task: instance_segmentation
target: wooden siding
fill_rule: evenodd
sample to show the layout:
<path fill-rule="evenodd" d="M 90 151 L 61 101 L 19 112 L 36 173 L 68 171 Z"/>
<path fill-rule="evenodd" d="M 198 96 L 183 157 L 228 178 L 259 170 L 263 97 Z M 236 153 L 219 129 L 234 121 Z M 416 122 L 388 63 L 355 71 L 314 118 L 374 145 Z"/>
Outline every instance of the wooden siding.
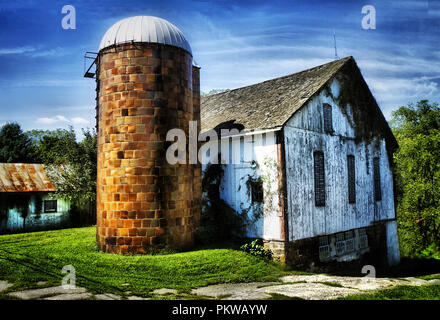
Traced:
<path fill-rule="evenodd" d="M 246 236 L 250 238 L 262 238 L 268 240 L 282 240 L 282 230 L 283 226 L 282 213 L 279 201 L 278 185 L 279 171 L 276 166 L 266 166 L 266 163 L 271 162 L 278 163 L 277 154 L 276 133 L 273 131 L 270 132 L 231 138 L 225 138 L 221 140 L 222 161 L 230 163 L 224 166 L 224 175 L 222 183 L 221 198 L 227 202 L 230 206 L 238 212 L 247 211 L 249 222 L 254 221 L 247 225 Z M 251 196 L 248 192 L 246 182 L 249 175 L 255 177 L 263 175 L 270 176 L 270 184 L 263 180 L 264 213 L 259 219 L 252 221 L 254 211 L 251 206 L 252 202 Z M 209 158 L 207 148 L 204 148 L 203 159 Z M 258 169 L 254 170 L 252 161 L 258 163 Z M 204 164 L 203 169 L 207 168 Z"/>
<path fill-rule="evenodd" d="M 375 221 L 391 219 L 395 219 L 392 174 L 390 167 L 384 139 L 374 139 L 370 141 L 355 142 L 355 131 L 351 124 L 353 120 L 351 107 L 343 111 L 331 97 L 321 92 L 293 116 L 284 127 L 286 158 L 287 201 L 288 211 L 288 232 L 290 241 L 339 232 L 368 226 Z M 314 191 L 314 161 L 313 154 L 317 151 L 324 152 L 324 161 L 326 185 L 326 202 L 324 207 L 315 206 Z M 347 161 L 347 155 L 353 155 L 355 159 L 356 185 L 356 203 L 350 204 L 347 185 L 348 178 Z M 373 159 L 379 157 L 382 201 L 375 201 L 374 194 Z M 323 103 L 328 103 L 332 108 L 332 134 L 324 133 L 323 120 Z M 340 89 L 336 79 L 330 86 L 333 96 L 337 97 Z"/>
<path fill-rule="evenodd" d="M 22 215 L 15 208 L 9 209 L 7 214 L 4 218 L 0 220 L 0 233 L 20 232 L 42 230 L 69 226 L 69 218 L 70 204 L 68 201 L 61 199 L 57 199 L 57 212 L 44 213 L 44 200 L 53 200 L 48 193 L 35 193 L 29 205 L 29 214 L 24 222 Z M 37 214 L 36 205 L 36 198 L 38 197 L 42 198 L 40 204 L 41 206 L 39 215 Z"/>

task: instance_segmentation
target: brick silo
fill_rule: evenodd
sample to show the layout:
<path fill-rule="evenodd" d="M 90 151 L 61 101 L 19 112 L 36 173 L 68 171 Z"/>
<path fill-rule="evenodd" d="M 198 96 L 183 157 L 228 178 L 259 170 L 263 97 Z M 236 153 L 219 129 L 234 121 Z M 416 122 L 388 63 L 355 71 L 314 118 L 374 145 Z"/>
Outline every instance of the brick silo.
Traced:
<path fill-rule="evenodd" d="M 136 16 L 119 21 L 107 31 L 101 42 L 96 62 L 97 98 L 98 160 L 97 207 L 97 242 L 101 251 L 117 253 L 148 253 L 160 247 L 183 248 L 191 246 L 195 227 L 200 219 L 201 203 L 201 164 L 168 164 L 165 155 L 170 142 L 166 142 L 166 134 L 171 129 L 178 128 L 183 129 L 188 137 L 189 121 L 197 121 L 200 126 L 200 106 L 199 67 L 193 66 L 191 48 L 180 30 L 169 22 L 159 18 L 147 16 Z"/>

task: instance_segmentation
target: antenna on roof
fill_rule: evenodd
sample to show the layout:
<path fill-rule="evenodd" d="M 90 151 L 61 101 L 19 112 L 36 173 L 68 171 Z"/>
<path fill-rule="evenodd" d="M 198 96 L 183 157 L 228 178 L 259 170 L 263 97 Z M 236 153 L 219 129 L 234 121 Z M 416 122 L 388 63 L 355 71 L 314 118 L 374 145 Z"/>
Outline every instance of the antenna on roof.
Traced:
<path fill-rule="evenodd" d="M 338 60 L 339 58 L 337 54 L 337 50 L 336 39 L 334 28 L 333 30 L 333 34 L 334 44 L 335 56 L 335 60 Z"/>

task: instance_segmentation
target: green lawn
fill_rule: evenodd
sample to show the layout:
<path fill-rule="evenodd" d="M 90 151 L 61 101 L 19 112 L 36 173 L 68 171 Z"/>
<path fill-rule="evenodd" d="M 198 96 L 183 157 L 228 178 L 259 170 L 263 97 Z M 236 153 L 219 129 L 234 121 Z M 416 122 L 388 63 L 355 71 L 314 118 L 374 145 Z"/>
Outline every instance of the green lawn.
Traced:
<path fill-rule="evenodd" d="M 206 249 L 180 253 L 138 256 L 123 256 L 99 252 L 95 243 L 95 227 L 80 228 L 0 236 L 0 279 L 8 280 L 16 285 L 7 291 L 37 287 L 36 283 L 40 281 L 46 281 L 48 285 L 60 285 L 63 275 L 60 270 L 66 265 L 71 265 L 75 267 L 77 279 L 75 284 L 86 288 L 90 291 L 122 294 L 127 291 L 140 296 L 148 296 L 150 291 L 161 288 L 168 288 L 177 289 L 183 293 L 188 293 L 190 289 L 211 284 L 234 282 L 267 281 L 276 281 L 284 272 L 282 266 L 276 263 L 262 260 L 240 251 L 231 249 Z"/>
<path fill-rule="evenodd" d="M 429 286 L 400 286 L 390 289 L 376 291 L 372 293 L 363 294 L 355 295 L 350 295 L 338 300 L 440 300 L 440 285 L 431 285 Z"/>

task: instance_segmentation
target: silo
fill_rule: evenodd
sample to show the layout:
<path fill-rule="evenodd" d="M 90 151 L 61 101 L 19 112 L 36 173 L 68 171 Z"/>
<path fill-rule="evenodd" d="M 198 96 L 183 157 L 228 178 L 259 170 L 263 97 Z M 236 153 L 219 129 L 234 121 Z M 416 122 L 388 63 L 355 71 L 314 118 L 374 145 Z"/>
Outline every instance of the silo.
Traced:
<path fill-rule="evenodd" d="M 97 204 L 97 243 L 102 251 L 116 253 L 148 253 L 160 247 L 183 248 L 192 245 L 194 230 L 200 218 L 201 198 L 201 164 L 168 164 L 165 155 L 170 142 L 165 142 L 168 130 L 178 128 L 184 130 L 188 138 L 189 121 L 197 121 L 200 126 L 200 105 L 199 68 L 193 65 L 191 48 L 180 30 L 166 20 L 149 16 L 137 16 L 124 19 L 114 24 L 102 38 L 96 62 L 97 99 L 98 161 Z"/>

